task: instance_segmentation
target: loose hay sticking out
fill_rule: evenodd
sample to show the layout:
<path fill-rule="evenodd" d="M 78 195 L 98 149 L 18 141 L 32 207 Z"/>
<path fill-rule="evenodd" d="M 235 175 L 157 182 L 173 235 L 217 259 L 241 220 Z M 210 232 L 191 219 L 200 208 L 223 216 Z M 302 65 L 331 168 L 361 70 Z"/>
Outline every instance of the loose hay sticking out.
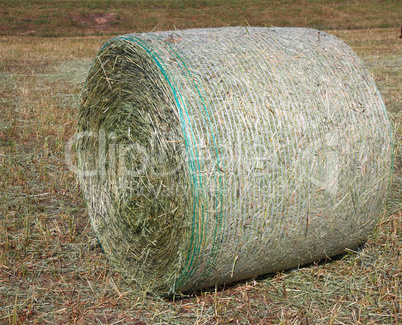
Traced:
<path fill-rule="evenodd" d="M 79 177 L 88 205 L 93 227 L 111 263 L 143 289 L 165 295 L 237 280 L 292 267 L 337 254 L 362 242 L 372 230 L 383 209 L 392 166 L 392 139 L 384 105 L 372 78 L 349 47 L 333 36 L 311 29 L 283 28 L 220 28 L 124 35 L 110 40 L 100 51 L 89 73 L 80 106 L 77 138 Z"/>

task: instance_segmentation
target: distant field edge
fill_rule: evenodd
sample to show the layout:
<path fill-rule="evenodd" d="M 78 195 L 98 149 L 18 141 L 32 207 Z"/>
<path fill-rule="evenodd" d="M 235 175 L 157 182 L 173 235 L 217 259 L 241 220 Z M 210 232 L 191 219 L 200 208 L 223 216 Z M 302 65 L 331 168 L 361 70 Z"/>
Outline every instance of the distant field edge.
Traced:
<path fill-rule="evenodd" d="M 42 1 L 20 0 L 16 1 L 0 0 L 0 36 L 19 36 L 55 37 L 72 36 L 103 36 L 123 34 L 131 32 L 143 32 L 193 28 L 223 27 L 230 26 L 307 27 L 323 30 L 331 30 L 338 29 L 347 30 L 381 28 L 395 28 L 398 34 L 402 23 L 400 16 L 402 9 L 402 2 L 393 0 L 354 0 L 350 1 L 342 0 L 299 0 L 251 0 L 247 1 L 231 0 L 144 0 L 138 1 L 128 0 L 110 1 L 88 0 L 84 1 L 68 0 L 52 0 Z"/>

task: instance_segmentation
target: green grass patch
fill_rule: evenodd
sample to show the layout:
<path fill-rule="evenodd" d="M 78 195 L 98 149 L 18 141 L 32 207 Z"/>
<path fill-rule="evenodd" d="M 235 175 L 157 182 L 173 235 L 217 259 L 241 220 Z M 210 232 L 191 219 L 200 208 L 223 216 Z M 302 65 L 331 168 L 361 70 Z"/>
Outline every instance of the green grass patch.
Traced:
<path fill-rule="evenodd" d="M 335 29 L 398 28 L 401 23 L 399 14 L 402 10 L 402 3 L 398 1 L 365 0 L 361 1 L 340 1 L 326 0 L 316 1 L 304 0 L 300 1 L 292 0 L 283 1 L 277 0 L 266 1 L 260 0 L 241 1 L 237 0 L 172 0 L 130 1 L 126 0 L 116 1 L 102 1 L 48 0 L 45 5 L 42 1 L 18 0 L 14 1 L 0 0 L 0 35 L 68 36 L 93 35 L 108 35 L 123 34 L 129 32 L 146 32 L 156 28 L 158 30 L 181 29 L 189 27 L 209 27 L 249 25 L 256 26 L 276 26 L 311 27 L 321 29 Z M 114 14 L 105 20 L 99 19 L 105 14 Z"/>

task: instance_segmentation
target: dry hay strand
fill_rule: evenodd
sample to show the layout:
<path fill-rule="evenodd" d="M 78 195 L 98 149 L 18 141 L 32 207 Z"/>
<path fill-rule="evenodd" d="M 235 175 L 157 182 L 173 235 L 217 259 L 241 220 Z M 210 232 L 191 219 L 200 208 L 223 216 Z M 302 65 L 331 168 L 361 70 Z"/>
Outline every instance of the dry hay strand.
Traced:
<path fill-rule="evenodd" d="M 286 269 L 334 255 L 360 244 L 373 229 L 383 210 L 392 172 L 392 136 L 384 104 L 371 76 L 351 49 L 336 37 L 316 30 L 297 28 L 235 28 L 200 29 L 123 35 L 110 40 L 100 51 L 88 75 L 79 111 L 77 142 L 79 179 L 88 205 L 92 223 L 101 244 L 111 263 L 142 289 L 162 295 L 170 295 Z"/>

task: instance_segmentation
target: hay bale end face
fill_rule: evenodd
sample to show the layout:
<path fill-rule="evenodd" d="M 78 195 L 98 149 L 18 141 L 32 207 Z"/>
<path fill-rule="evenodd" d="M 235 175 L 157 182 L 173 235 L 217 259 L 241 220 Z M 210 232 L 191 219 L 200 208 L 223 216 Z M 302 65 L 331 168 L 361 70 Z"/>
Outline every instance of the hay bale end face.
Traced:
<path fill-rule="evenodd" d="M 88 75 L 79 112 L 77 140 L 78 174 L 89 209 L 92 225 L 110 262 L 143 290 L 167 295 L 252 277 L 293 267 L 338 254 L 363 242 L 374 227 L 382 212 L 390 179 L 392 160 L 392 139 L 384 105 L 372 77 L 349 47 L 335 37 L 317 30 L 296 28 L 238 28 L 199 29 L 124 35 L 111 40 L 101 49 Z"/>

